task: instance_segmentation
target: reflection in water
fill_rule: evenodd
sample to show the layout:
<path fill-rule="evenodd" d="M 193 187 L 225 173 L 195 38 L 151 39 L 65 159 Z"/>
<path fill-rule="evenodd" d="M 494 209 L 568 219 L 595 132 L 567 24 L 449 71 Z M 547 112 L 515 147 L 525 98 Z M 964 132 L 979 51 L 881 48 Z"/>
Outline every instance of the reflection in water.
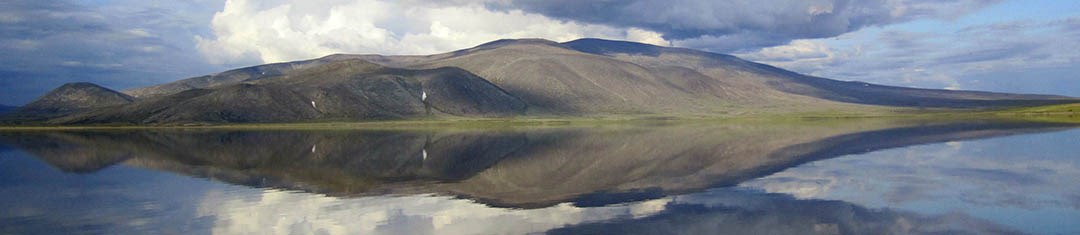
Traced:
<path fill-rule="evenodd" d="M 931 214 L 949 213 L 955 211 L 971 211 L 979 217 L 1000 221 L 1009 226 L 1043 234 L 1080 234 L 1080 229 L 1074 222 L 1080 215 L 1080 159 L 1079 151 L 1080 129 L 1062 132 L 1034 135 L 1013 136 L 972 142 L 951 142 L 900 149 L 889 150 L 820 161 L 796 167 L 765 177 L 742 183 L 741 186 L 761 189 L 772 192 L 789 194 L 799 198 L 841 200 L 875 208 L 888 207 Z"/>
<path fill-rule="evenodd" d="M 5 134 L 12 143 L 38 156 L 61 169 L 72 172 L 92 172 L 119 162 L 137 166 L 175 172 L 256 187 L 275 187 L 338 195 L 381 193 L 380 188 L 402 182 L 411 183 L 453 181 L 460 180 L 486 168 L 525 143 L 524 135 L 517 133 L 466 132 L 462 133 L 400 132 L 226 132 L 209 131 L 179 132 L 165 131 L 159 132 L 140 131 L 136 132 L 54 132 Z M 421 157 L 425 148 L 435 153 L 427 159 Z"/>
<path fill-rule="evenodd" d="M 257 192 L 258 198 L 231 198 L 210 194 L 199 206 L 200 215 L 218 217 L 212 231 L 219 234 L 311 234 L 325 232 L 332 234 L 522 234 L 542 232 L 567 225 L 649 215 L 663 209 L 668 200 L 664 199 L 607 207 L 580 208 L 567 204 L 528 210 L 489 207 L 465 200 L 421 195 L 393 197 L 378 196 L 346 199 L 271 190 Z"/>
<path fill-rule="evenodd" d="M 720 189 L 703 193 L 675 196 L 672 202 L 667 204 L 662 212 L 647 217 L 620 219 L 596 223 L 569 226 L 552 230 L 548 234 L 1012 234 L 1020 232 L 983 220 L 974 218 L 964 214 L 949 214 L 929 216 L 884 209 L 869 209 L 841 201 L 797 200 L 787 195 L 775 194 L 765 194 L 729 189 Z"/>
<path fill-rule="evenodd" d="M 42 196 L 43 200 L 0 204 L 0 208 L 39 212 L 0 215 L 4 229 L 0 232 L 32 232 L 36 225 L 66 222 L 81 231 L 124 231 L 98 228 L 118 226 L 92 219 L 65 220 L 34 205 L 51 201 L 77 200 L 87 193 L 127 195 L 127 200 L 97 201 L 73 213 L 105 208 L 116 209 L 103 219 L 167 217 L 183 221 L 185 233 L 205 229 L 225 233 L 302 232 L 418 234 L 520 233 L 541 232 L 574 224 L 553 232 L 623 233 L 675 226 L 665 231 L 713 233 L 707 226 L 721 225 L 726 231 L 769 232 L 801 231 L 874 233 L 891 231 L 904 233 L 953 232 L 998 233 L 1012 230 L 959 212 L 903 209 L 921 214 L 880 209 L 894 205 L 844 197 L 821 197 L 840 190 L 804 186 L 826 181 L 792 172 L 839 156 L 907 146 L 1068 129 L 1061 125 L 986 122 L 931 124 L 907 123 L 882 120 L 834 122 L 795 122 L 775 124 L 698 124 L 659 126 L 622 126 L 538 128 L 485 130 L 471 129 L 387 131 L 256 131 L 182 130 L 91 132 L 0 132 L 0 140 L 33 155 L 62 171 L 85 175 L 56 175 L 26 170 L 0 173 L 2 188 L 19 190 L 2 198 L 46 194 L 50 188 L 79 188 L 76 194 Z M 1063 174 L 1049 174 L 1036 179 L 976 170 L 937 169 L 964 177 L 958 179 L 997 177 L 1026 184 Z M 877 165 L 841 165 L 828 169 L 829 174 L 870 179 L 874 174 L 857 174 L 891 169 Z M 182 215 L 138 214 L 142 207 L 124 209 L 126 204 L 139 202 L 150 208 L 184 209 Z M 789 196 L 719 188 L 741 184 L 746 187 L 791 194 L 799 198 L 823 198 L 841 201 L 798 200 Z M 159 173 L 171 172 L 256 188 L 231 186 Z M 8 153 L 2 159 L 16 159 L 15 163 L 0 167 L 25 169 L 29 161 Z M 885 198 L 889 196 L 851 191 L 851 195 Z M 892 182 L 862 182 L 889 188 Z M 166 222 L 141 224 L 168 227 Z M 178 182 L 158 186 L 147 182 Z M 1049 185 L 1071 182 L 1062 178 Z M 1059 166 L 1075 172 L 1078 166 Z M 843 179 L 827 184 L 847 184 Z M 1055 172 L 1067 172 L 1057 168 L 1045 168 Z M 934 169 L 921 164 L 917 169 Z"/>

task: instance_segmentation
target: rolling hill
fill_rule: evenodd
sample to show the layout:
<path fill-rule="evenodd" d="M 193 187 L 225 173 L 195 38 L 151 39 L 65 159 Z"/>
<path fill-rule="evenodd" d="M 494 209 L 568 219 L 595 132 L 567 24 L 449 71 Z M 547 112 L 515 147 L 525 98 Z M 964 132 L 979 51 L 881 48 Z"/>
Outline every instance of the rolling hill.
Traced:
<path fill-rule="evenodd" d="M 761 113 L 783 113 L 831 110 L 861 110 L 894 107 L 943 108 L 979 108 L 1073 103 L 1079 100 L 1070 97 L 908 88 L 842 81 L 804 75 L 726 55 L 681 48 L 662 47 L 638 43 L 595 39 L 583 39 L 561 43 L 539 39 L 496 40 L 471 48 L 441 54 L 421 56 L 401 56 L 336 54 L 317 59 L 255 66 L 148 87 L 124 91 L 134 101 L 114 106 L 82 108 L 43 114 L 18 111 L 13 116 L 28 120 L 44 120 L 56 124 L 124 123 L 149 124 L 381 120 L 436 116 L 499 117 L 524 115 L 565 116 L 661 114 L 670 115 L 739 115 Z M 84 100 L 69 100 L 72 107 L 88 107 Z M 57 89 L 42 99 L 66 92 L 71 89 Z"/>
<path fill-rule="evenodd" d="M 92 83 L 69 83 L 55 89 L 41 97 L 30 103 L 14 110 L 14 111 L 7 116 L 12 119 L 31 120 L 45 120 L 85 111 L 94 110 L 99 108 L 112 107 L 132 103 L 136 98 Z"/>

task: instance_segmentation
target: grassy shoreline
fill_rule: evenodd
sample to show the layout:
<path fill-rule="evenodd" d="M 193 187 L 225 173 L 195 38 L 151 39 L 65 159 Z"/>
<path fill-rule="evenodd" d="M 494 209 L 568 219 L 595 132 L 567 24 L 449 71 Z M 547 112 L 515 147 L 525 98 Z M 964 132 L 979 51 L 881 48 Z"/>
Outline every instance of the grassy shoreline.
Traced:
<path fill-rule="evenodd" d="M 449 118 L 375 121 L 339 121 L 280 123 L 248 123 L 168 125 L 132 125 L 128 124 L 106 125 L 26 125 L 0 126 L 0 131 L 67 130 L 145 130 L 168 129 L 232 129 L 241 130 L 248 129 L 271 130 L 351 130 L 461 128 L 469 129 L 486 128 L 533 128 L 579 126 L 671 124 L 688 123 L 758 123 L 791 122 L 856 119 L 887 119 L 916 122 L 939 121 L 984 121 L 988 120 L 1007 121 L 1069 123 L 1080 124 L 1080 104 L 1071 104 L 1000 110 L 902 110 L 867 112 L 856 112 L 832 111 L 786 114 L 764 114 L 733 116 L 675 115 L 626 115 L 563 117 L 470 118 Z"/>

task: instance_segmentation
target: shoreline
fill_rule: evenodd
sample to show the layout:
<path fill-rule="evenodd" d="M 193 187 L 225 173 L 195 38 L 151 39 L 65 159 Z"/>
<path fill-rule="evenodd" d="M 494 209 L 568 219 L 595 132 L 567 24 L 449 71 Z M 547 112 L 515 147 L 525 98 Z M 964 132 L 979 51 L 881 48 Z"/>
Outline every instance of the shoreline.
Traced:
<path fill-rule="evenodd" d="M 498 118 L 461 118 L 457 117 L 426 119 L 384 120 L 362 121 L 323 121 L 280 123 L 205 123 L 149 125 L 121 124 L 71 125 L 0 125 L 0 131 L 98 130 L 161 130 L 176 129 L 269 130 L 375 130 L 453 128 L 478 129 L 491 128 L 529 128 L 581 126 L 628 125 L 710 123 L 762 123 L 785 122 L 813 122 L 835 120 L 868 119 L 921 122 L 978 121 L 1025 122 L 1038 122 L 1072 124 L 1080 125 L 1080 112 L 1060 111 L 1043 107 L 1000 110 L 934 110 L 930 111 L 896 110 L 880 112 L 854 112 L 832 111 L 785 114 L 758 114 L 727 116 L 689 115 L 615 115 L 593 116 L 529 116 Z M 1080 104 L 1066 105 L 1069 109 Z"/>

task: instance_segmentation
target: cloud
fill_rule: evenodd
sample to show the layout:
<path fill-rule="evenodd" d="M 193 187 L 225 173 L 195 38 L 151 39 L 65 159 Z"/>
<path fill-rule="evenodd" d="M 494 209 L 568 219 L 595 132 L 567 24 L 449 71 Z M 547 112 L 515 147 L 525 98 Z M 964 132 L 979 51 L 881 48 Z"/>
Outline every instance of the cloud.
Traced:
<path fill-rule="evenodd" d="M 756 61 L 782 64 L 792 62 L 805 62 L 809 61 L 820 62 L 826 62 L 836 57 L 836 52 L 823 42 L 808 40 L 796 40 L 786 45 L 764 48 L 752 54 L 744 54 L 744 58 Z"/>
<path fill-rule="evenodd" d="M 195 37 L 198 50 L 212 63 L 254 63 L 277 62 L 313 58 L 335 53 L 420 54 L 434 54 L 460 49 L 503 38 L 543 38 L 559 41 L 571 40 L 584 37 L 595 37 L 631 40 L 657 44 L 668 44 L 657 33 L 637 28 L 619 28 L 557 20 L 538 14 L 528 13 L 520 10 L 492 11 L 479 1 L 471 2 L 463 1 L 460 5 L 372 0 L 340 0 L 255 2 L 247 0 L 229 0 L 222 11 L 215 14 L 212 21 L 213 37 Z"/>
<path fill-rule="evenodd" d="M 871 26 L 878 26 L 927 18 L 952 18 L 997 2 L 996 0 L 924 1 L 767 0 L 763 2 L 679 0 L 674 2 L 653 0 L 615 1 L 515 1 L 511 0 L 409 1 L 358 0 L 272 1 L 228 0 L 222 10 L 215 14 L 212 26 L 214 36 L 195 38 L 200 52 L 212 63 L 248 64 L 308 59 L 335 53 L 431 54 L 460 49 L 503 38 L 543 38 L 560 41 L 591 37 L 636 41 L 661 45 L 673 45 L 720 52 L 750 51 L 759 48 L 786 44 L 792 40 L 832 37 Z"/>
<path fill-rule="evenodd" d="M 1017 71 L 1075 68 L 1080 56 L 1075 53 L 1062 53 L 1080 48 L 1080 42 L 1063 39 L 1071 36 L 1080 36 L 1080 29 L 1069 23 L 1077 20 L 1070 18 L 1066 19 L 1037 21 L 1021 20 L 979 24 L 928 31 L 898 29 L 859 31 L 839 36 L 843 40 L 825 39 L 812 39 L 796 40 L 784 45 L 765 48 L 738 54 L 746 58 L 813 75 L 843 80 L 858 80 L 893 85 L 953 89 L 980 89 L 1009 92 L 1052 92 L 1064 95 L 1080 95 L 1074 91 L 1047 88 L 1019 90 L 1014 84 L 1024 84 L 1026 80 L 1049 79 L 1040 77 L 1022 76 L 994 76 L 999 73 L 1021 74 Z M 826 53 L 829 57 L 808 57 L 805 53 Z M 1057 73 L 1055 80 L 1059 83 L 1070 83 L 1059 80 L 1071 78 Z"/>
<path fill-rule="evenodd" d="M 999 60 L 1011 58 L 1025 54 L 1034 49 L 1038 49 L 1038 45 L 1023 43 L 1015 43 L 996 48 L 969 48 L 968 51 L 955 54 L 946 55 L 936 59 L 936 63 L 949 64 L 960 64 Z"/>
<path fill-rule="evenodd" d="M 950 19 L 998 2 L 997 0 L 968 0 L 946 1 L 910 0 L 874 0 L 862 1 L 840 0 L 771 0 L 749 1 L 727 0 L 718 1 L 706 0 L 673 0 L 591 1 L 563 0 L 546 1 L 536 0 L 514 0 L 508 2 L 488 4 L 500 9 L 520 9 L 559 19 L 618 27 L 634 27 L 661 33 L 665 39 L 675 41 L 677 45 L 708 49 L 718 52 L 737 52 L 785 44 L 792 40 L 833 37 L 871 26 L 879 26 L 926 18 Z"/>
<path fill-rule="evenodd" d="M 108 5 L 95 5 L 87 2 L 66 0 L 54 1 L 13 0 L 0 2 L 0 75 L 1 92 L 5 94 L 0 100 L 0 104 L 18 104 L 25 103 L 48 90 L 67 82 L 84 81 L 98 83 L 116 89 L 154 84 L 218 70 L 217 66 L 208 66 L 194 51 L 190 35 L 203 33 L 198 25 L 202 25 L 213 11 L 206 12 L 204 17 L 199 4 L 208 2 L 201 0 L 182 2 L 152 3 L 143 1 L 116 1 Z"/>

